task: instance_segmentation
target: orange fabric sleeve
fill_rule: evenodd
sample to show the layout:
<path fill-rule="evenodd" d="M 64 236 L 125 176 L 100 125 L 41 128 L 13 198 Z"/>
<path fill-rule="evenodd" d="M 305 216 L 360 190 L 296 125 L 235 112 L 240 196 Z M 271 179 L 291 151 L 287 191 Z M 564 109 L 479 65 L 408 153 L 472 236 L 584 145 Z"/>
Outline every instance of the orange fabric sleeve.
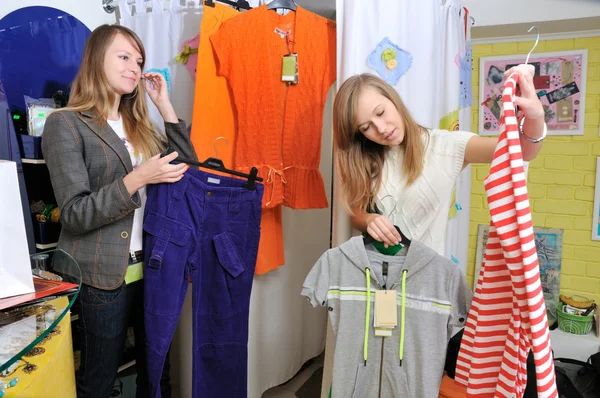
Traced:
<path fill-rule="evenodd" d="M 234 40 L 228 29 L 229 24 L 225 21 L 216 33 L 211 36 L 210 39 L 215 56 L 217 75 L 229 78 L 231 71 L 231 59 L 234 53 L 234 49 L 232 45 L 232 40 Z"/>
<path fill-rule="evenodd" d="M 336 23 L 333 21 L 327 21 L 327 50 L 326 57 L 327 55 L 324 82 L 325 96 L 332 84 L 336 81 L 337 77 L 337 49 L 336 42 L 337 38 L 336 27 Z"/>

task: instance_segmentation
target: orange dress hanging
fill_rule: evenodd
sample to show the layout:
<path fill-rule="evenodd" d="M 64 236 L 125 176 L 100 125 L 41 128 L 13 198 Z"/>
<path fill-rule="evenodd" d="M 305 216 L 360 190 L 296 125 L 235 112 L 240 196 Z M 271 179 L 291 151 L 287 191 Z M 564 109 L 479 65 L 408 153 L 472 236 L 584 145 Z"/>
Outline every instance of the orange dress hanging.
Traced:
<path fill-rule="evenodd" d="M 282 235 L 281 217 L 272 216 L 270 210 L 283 205 L 296 209 L 324 208 L 328 206 L 323 180 L 319 170 L 323 110 L 328 92 L 336 77 L 336 38 L 335 23 L 299 7 L 295 11 L 283 16 L 263 5 L 240 15 L 223 23 L 218 32 L 210 37 L 217 60 L 217 72 L 228 80 L 238 117 L 238 126 L 234 158 L 235 169 L 248 173 L 251 167 L 257 167 L 265 180 L 261 234 L 269 234 L 272 230 L 278 237 Z M 298 85 L 289 85 L 282 81 L 282 59 L 288 53 L 298 53 Z M 279 251 L 275 258 L 283 259 L 283 245 L 266 247 L 261 238 L 256 273 L 264 273 L 283 264 L 262 264 L 260 258 L 264 250 Z"/>

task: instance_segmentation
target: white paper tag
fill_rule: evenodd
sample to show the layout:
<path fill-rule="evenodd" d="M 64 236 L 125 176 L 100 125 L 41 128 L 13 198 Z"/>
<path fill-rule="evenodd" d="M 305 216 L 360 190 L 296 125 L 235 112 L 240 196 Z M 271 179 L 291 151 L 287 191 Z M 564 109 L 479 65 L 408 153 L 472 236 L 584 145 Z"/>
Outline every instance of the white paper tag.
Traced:
<path fill-rule="evenodd" d="M 391 337 L 392 335 L 392 329 L 386 328 L 375 328 L 375 336 L 380 337 Z"/>
<path fill-rule="evenodd" d="M 208 177 L 208 178 L 207 182 L 209 183 L 216 184 L 220 184 L 220 179 L 219 179 Z"/>

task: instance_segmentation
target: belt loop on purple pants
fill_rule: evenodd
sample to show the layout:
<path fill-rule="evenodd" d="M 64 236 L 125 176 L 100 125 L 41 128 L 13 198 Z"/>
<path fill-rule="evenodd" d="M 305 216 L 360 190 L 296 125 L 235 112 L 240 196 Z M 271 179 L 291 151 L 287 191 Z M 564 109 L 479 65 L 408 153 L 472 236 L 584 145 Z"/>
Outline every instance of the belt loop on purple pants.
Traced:
<path fill-rule="evenodd" d="M 238 213 L 239 211 L 239 206 L 241 198 L 241 194 L 240 191 L 242 188 L 236 189 L 238 188 L 234 188 L 230 190 L 229 211 L 231 212 Z"/>

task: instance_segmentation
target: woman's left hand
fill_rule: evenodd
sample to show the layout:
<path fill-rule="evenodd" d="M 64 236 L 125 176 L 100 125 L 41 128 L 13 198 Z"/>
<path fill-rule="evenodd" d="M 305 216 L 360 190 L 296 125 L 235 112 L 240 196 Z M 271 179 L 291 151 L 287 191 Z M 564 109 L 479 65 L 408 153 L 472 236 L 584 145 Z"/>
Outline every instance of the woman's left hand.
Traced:
<path fill-rule="evenodd" d="M 524 114 L 526 118 L 531 120 L 543 118 L 545 114 L 542 103 L 539 99 L 533 82 L 533 78 L 535 74 L 535 70 L 534 66 L 526 64 L 522 64 L 511 68 L 504 73 L 505 77 L 507 77 L 514 73 L 519 75 L 514 101 Z"/>
<path fill-rule="evenodd" d="M 144 85 L 149 96 L 153 103 L 160 109 L 163 104 L 170 102 L 169 98 L 168 87 L 167 83 L 164 77 L 161 73 L 155 72 L 141 74 L 141 78 L 144 79 Z"/>

